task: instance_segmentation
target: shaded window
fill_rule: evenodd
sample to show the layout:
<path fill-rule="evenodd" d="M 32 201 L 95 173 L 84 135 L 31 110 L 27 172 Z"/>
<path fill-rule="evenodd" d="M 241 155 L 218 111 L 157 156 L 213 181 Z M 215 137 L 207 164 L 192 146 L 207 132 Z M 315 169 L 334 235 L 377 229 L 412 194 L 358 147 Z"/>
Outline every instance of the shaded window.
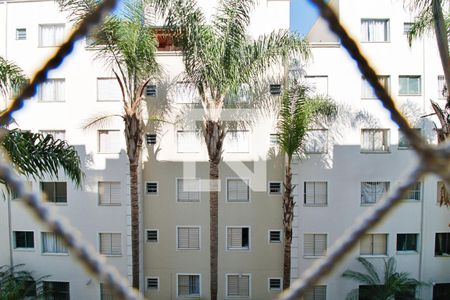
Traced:
<path fill-rule="evenodd" d="M 178 296 L 199 297 L 200 295 L 200 275 L 186 275 L 182 274 L 184 275 L 177 275 L 177 292 Z"/>
<path fill-rule="evenodd" d="M 450 256 L 450 233 L 436 233 L 435 238 L 435 256 Z"/>
<path fill-rule="evenodd" d="M 248 227 L 228 227 L 227 230 L 227 249 L 230 250 L 235 249 L 239 249 L 248 250 L 249 248 L 250 235 Z"/>
<path fill-rule="evenodd" d="M 420 95 L 421 93 L 421 76 L 399 76 L 399 95 Z"/>
<path fill-rule="evenodd" d="M 365 234 L 360 240 L 360 255 L 387 255 L 387 234 Z"/>
<path fill-rule="evenodd" d="M 417 252 L 418 246 L 418 234 L 397 234 L 397 245 L 396 250 L 400 252 L 403 251 L 412 251 Z"/>
<path fill-rule="evenodd" d="M 41 189 L 41 191 L 46 194 L 48 203 L 49 202 L 58 203 L 67 203 L 67 183 L 65 182 L 42 182 L 40 183 Z"/>
<path fill-rule="evenodd" d="M 361 137 L 362 141 L 361 146 L 361 152 L 388 152 L 390 147 L 389 134 L 389 129 L 361 129 Z"/>
<path fill-rule="evenodd" d="M 14 231 L 14 248 L 34 248 L 34 232 L 30 231 Z"/>
<path fill-rule="evenodd" d="M 373 204 L 379 201 L 388 191 L 390 186 L 389 182 L 362 182 L 361 185 L 361 204 Z"/>
<path fill-rule="evenodd" d="M 327 245 L 327 234 L 304 234 L 304 256 L 322 256 L 326 255 Z"/>

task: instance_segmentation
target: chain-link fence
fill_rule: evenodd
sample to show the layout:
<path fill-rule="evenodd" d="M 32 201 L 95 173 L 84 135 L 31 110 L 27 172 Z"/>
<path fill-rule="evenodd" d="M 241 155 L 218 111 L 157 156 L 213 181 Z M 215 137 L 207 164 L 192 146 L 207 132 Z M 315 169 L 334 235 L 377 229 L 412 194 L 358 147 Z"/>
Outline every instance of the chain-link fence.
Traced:
<path fill-rule="evenodd" d="M 415 169 L 399 187 L 374 207 L 366 211 L 334 244 L 329 250 L 326 258 L 315 263 L 301 275 L 299 279 L 292 283 L 290 288 L 281 294 L 278 299 L 282 300 L 297 299 L 304 295 L 305 291 L 334 269 L 342 258 L 354 247 L 363 234 L 381 221 L 392 208 L 403 198 L 409 187 L 425 174 L 432 173 L 441 177 L 450 186 L 450 146 L 446 144 L 437 146 L 430 145 L 414 130 L 409 125 L 405 118 L 396 107 L 394 101 L 378 80 L 377 75 L 354 41 L 340 23 L 335 13 L 328 6 L 324 0 L 309 0 L 320 9 L 321 16 L 328 22 L 330 28 L 340 39 L 342 45 L 356 62 L 361 73 L 374 89 L 375 93 L 386 109 L 390 112 L 392 120 L 397 123 L 401 130 L 408 139 L 421 160 Z M 124 299 L 144 299 L 138 292 L 129 287 L 129 283 L 112 267 L 106 264 L 105 259 L 97 253 L 94 247 L 82 239 L 80 232 L 45 204 L 40 195 L 31 193 L 26 189 L 26 185 L 8 164 L 0 163 L 0 178 L 17 191 L 17 195 L 38 218 L 43 223 L 64 241 L 86 269 L 102 282 L 109 286 L 116 295 Z M 100 22 L 106 14 L 114 8 L 117 0 L 105 0 L 95 11 L 86 18 L 59 49 L 57 53 L 45 63 L 28 85 L 0 117 L 0 124 L 8 124 L 12 117 L 12 113 L 20 109 L 26 100 L 36 94 L 37 86 L 46 81 L 48 72 L 58 67 L 71 52 L 76 41 L 85 36 L 91 28 Z"/>

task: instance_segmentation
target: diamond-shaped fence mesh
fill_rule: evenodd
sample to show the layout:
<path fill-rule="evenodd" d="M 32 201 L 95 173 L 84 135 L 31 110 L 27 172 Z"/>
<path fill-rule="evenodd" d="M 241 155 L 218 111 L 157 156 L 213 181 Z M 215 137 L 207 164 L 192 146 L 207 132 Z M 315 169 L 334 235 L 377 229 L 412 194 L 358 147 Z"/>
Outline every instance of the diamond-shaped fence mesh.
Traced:
<path fill-rule="evenodd" d="M 279 300 L 298 299 L 304 295 L 306 290 L 332 271 L 339 262 L 356 244 L 363 234 L 383 219 L 390 210 L 403 198 L 409 187 L 425 174 L 432 173 L 441 177 L 450 186 L 450 146 L 446 144 L 437 146 L 430 145 L 413 129 L 409 125 L 407 121 L 397 108 L 394 101 L 380 83 L 374 70 L 361 52 L 357 44 L 348 34 L 333 11 L 324 0 L 309 0 L 320 9 L 321 16 L 328 22 L 330 28 L 340 39 L 342 45 L 356 62 L 361 73 L 367 80 L 386 109 L 390 112 L 392 120 L 397 123 L 401 130 L 408 139 L 421 160 L 415 169 L 397 189 L 389 193 L 385 199 L 363 214 L 344 233 L 329 250 L 325 259 L 318 261 L 302 273 L 299 279 L 292 283 L 290 288 L 279 295 Z M 63 218 L 45 204 L 40 195 L 31 193 L 26 190 L 26 185 L 18 176 L 11 166 L 5 163 L 0 163 L 0 179 L 17 191 L 17 195 L 37 217 L 42 222 L 57 235 L 63 239 L 68 247 L 86 269 L 104 283 L 109 286 L 118 297 L 125 299 L 143 299 L 142 295 L 132 289 L 127 281 L 112 267 L 106 264 L 104 257 L 100 256 L 92 245 L 85 241 L 78 230 L 74 228 Z M 25 99 L 32 97 L 36 92 L 38 85 L 46 81 L 48 72 L 58 67 L 66 56 L 70 55 L 76 41 L 86 35 L 92 27 L 101 22 L 104 16 L 114 8 L 117 0 L 105 0 L 96 10 L 83 21 L 53 57 L 48 60 L 36 74 L 29 84 L 4 112 L 0 116 L 0 124 L 8 124 L 12 116 L 12 113 L 20 109 L 24 104 Z"/>

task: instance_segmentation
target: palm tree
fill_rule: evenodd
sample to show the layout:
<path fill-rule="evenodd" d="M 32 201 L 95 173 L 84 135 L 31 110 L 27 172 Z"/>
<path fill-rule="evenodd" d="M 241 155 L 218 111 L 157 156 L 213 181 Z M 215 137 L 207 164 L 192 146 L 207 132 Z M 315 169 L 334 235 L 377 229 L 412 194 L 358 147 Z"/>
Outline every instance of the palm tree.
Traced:
<path fill-rule="evenodd" d="M 23 264 L 19 264 L 12 267 L 4 265 L 5 266 L 0 266 L 0 299 L 9 300 L 22 299 L 26 299 L 31 296 L 34 299 L 37 295 L 36 286 L 49 276 L 44 276 L 37 279 L 34 279 L 31 272 L 23 270 L 24 271 L 18 271 L 16 270 L 24 266 Z M 45 296 L 41 294 L 40 296 Z"/>
<path fill-rule="evenodd" d="M 79 187 L 83 176 L 80 159 L 74 147 L 61 140 L 54 139 L 51 135 L 46 135 L 15 129 L 1 128 L 2 134 L 0 141 L 0 145 L 6 153 L 8 158 L 15 167 L 19 173 L 34 178 L 43 178 L 46 174 L 54 177 L 58 177 L 58 169 L 61 168 L 68 177 Z M 0 94 L 4 101 L 4 107 L 6 107 L 7 102 L 11 97 L 13 93 L 18 91 L 28 81 L 22 70 L 15 64 L 0 56 Z"/>
<path fill-rule="evenodd" d="M 128 156 L 130 175 L 132 259 L 132 287 L 139 289 L 139 215 L 138 170 L 143 142 L 144 126 L 143 114 L 144 92 L 149 81 L 160 71 L 155 56 L 157 43 L 151 26 L 145 23 L 145 1 L 125 0 L 120 15 L 111 15 L 106 18 L 103 24 L 96 28 L 92 36 L 93 40 L 92 46 L 97 52 L 97 58 L 103 60 L 110 66 L 122 91 L 122 99 L 123 111 L 121 115 L 125 126 L 126 151 Z M 97 6 L 100 1 L 94 0 L 58 0 L 61 8 L 70 11 L 72 20 L 79 22 Z M 102 121 L 111 116 L 102 116 L 89 123 L 87 127 Z"/>
<path fill-rule="evenodd" d="M 347 295 L 346 300 L 353 300 L 364 299 L 379 300 L 398 299 L 415 299 L 415 287 L 423 285 L 423 283 L 415 279 L 411 278 L 409 274 L 405 272 L 396 272 L 396 261 L 394 257 L 390 257 L 387 261 L 384 259 L 384 274 L 380 277 L 374 265 L 364 258 L 360 257 L 357 260 L 364 266 L 366 273 L 349 270 L 345 271 L 342 276 L 360 283 L 359 288 L 353 290 Z"/>
<path fill-rule="evenodd" d="M 210 23 L 206 23 L 203 13 L 197 6 L 195 0 L 155 0 L 156 8 L 167 14 L 167 23 L 178 44 L 182 49 L 186 80 L 197 90 L 204 113 L 202 126 L 202 130 L 209 157 L 210 201 L 210 285 L 211 299 L 217 299 L 218 247 L 218 196 L 219 164 L 222 158 L 223 143 L 230 125 L 222 120 L 222 113 L 226 104 L 224 100 L 227 95 L 236 94 L 243 85 L 251 85 L 253 79 L 260 77 L 270 66 L 279 64 L 281 57 L 287 57 L 291 54 L 298 54 L 306 59 L 309 55 L 309 48 L 306 41 L 286 30 L 282 30 L 251 40 L 246 33 L 250 22 L 250 14 L 255 4 L 255 0 L 237 0 L 219 1 L 219 6 Z"/>
<path fill-rule="evenodd" d="M 330 117 L 336 114 L 337 110 L 336 105 L 328 99 L 322 98 L 312 98 L 308 96 L 308 88 L 301 85 L 294 84 L 291 88 L 283 92 L 278 124 L 278 142 L 280 151 L 285 154 L 285 166 L 284 189 L 282 200 L 283 214 L 284 238 L 283 286 L 286 290 L 290 285 L 291 255 L 292 232 L 293 210 L 295 204 L 293 198 L 292 169 L 291 171 L 292 160 L 295 154 L 300 154 L 304 145 L 304 141 L 307 130 L 312 123 L 317 117 L 322 116 Z"/>

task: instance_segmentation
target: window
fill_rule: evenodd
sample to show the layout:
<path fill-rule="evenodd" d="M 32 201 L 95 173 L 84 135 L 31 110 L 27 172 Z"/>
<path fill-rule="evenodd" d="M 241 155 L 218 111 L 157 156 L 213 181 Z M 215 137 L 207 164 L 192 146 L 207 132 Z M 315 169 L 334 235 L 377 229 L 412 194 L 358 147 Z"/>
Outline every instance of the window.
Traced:
<path fill-rule="evenodd" d="M 269 194 L 272 195 L 281 195 L 282 191 L 281 185 L 282 186 L 281 182 L 277 182 L 271 181 L 269 183 Z"/>
<path fill-rule="evenodd" d="M 272 243 L 280 243 L 281 241 L 281 230 L 269 230 L 269 242 Z"/>
<path fill-rule="evenodd" d="M 67 254 L 68 250 L 62 239 L 51 232 L 42 232 L 42 252 L 45 253 L 60 253 Z"/>
<path fill-rule="evenodd" d="M 304 234 L 304 256 L 322 256 L 326 255 L 327 245 L 327 234 Z"/>
<path fill-rule="evenodd" d="M 416 285 L 407 285 L 402 292 L 396 292 L 394 298 L 396 300 L 402 300 L 417 299 L 416 296 Z"/>
<path fill-rule="evenodd" d="M 389 129 L 361 129 L 362 140 L 361 151 L 364 152 L 388 152 L 390 144 L 389 137 Z"/>
<path fill-rule="evenodd" d="M 315 205 L 319 206 L 323 206 L 327 205 L 327 182 L 304 182 L 304 204 L 307 205 L 315 206 Z"/>
<path fill-rule="evenodd" d="M 361 98 L 364 99 L 376 99 L 377 97 L 373 89 L 367 80 L 363 77 L 361 83 L 362 81 L 361 92 Z M 388 93 L 390 92 L 390 76 L 378 76 L 378 80 Z"/>
<path fill-rule="evenodd" d="M 177 202 L 199 202 L 200 200 L 200 181 L 196 179 L 177 179 Z"/>
<path fill-rule="evenodd" d="M 244 83 L 240 87 L 237 94 L 237 101 L 243 103 L 249 103 L 251 98 L 251 90 L 249 85 Z"/>
<path fill-rule="evenodd" d="M 362 182 L 361 185 L 361 204 L 373 204 L 380 200 L 389 189 L 389 182 Z"/>
<path fill-rule="evenodd" d="M 389 35 L 389 19 L 361 19 L 361 42 L 388 42 L 390 38 Z"/>
<path fill-rule="evenodd" d="M 65 25 L 63 24 L 47 24 L 43 25 L 39 25 L 39 47 L 52 47 L 59 46 L 63 43 L 64 39 L 64 33 Z"/>
<path fill-rule="evenodd" d="M 113 291 L 104 284 L 102 283 L 100 283 L 100 300 L 115 300 Z"/>
<path fill-rule="evenodd" d="M 435 240 L 435 256 L 450 256 L 450 233 L 436 233 Z"/>
<path fill-rule="evenodd" d="M 387 239 L 388 235 L 386 234 L 365 234 L 360 240 L 360 255 L 370 255 L 368 256 L 377 255 L 387 255 Z"/>
<path fill-rule="evenodd" d="M 98 149 L 99 153 L 111 154 L 114 153 L 119 153 L 121 148 L 120 145 L 121 145 L 120 141 L 122 137 L 120 131 L 121 130 L 99 130 L 98 133 L 99 148 Z"/>
<path fill-rule="evenodd" d="M 43 135 L 50 135 L 52 136 L 54 140 L 65 140 L 65 130 L 40 130 L 39 132 Z"/>
<path fill-rule="evenodd" d="M 41 191 L 46 194 L 48 203 L 49 202 L 58 203 L 67 203 L 67 183 L 65 182 L 42 182 L 40 183 L 41 189 Z"/>
<path fill-rule="evenodd" d="M 305 293 L 304 300 L 326 300 L 326 286 L 324 285 L 319 285 L 309 288 Z"/>
<path fill-rule="evenodd" d="M 105 255 L 112 255 L 117 256 L 122 255 L 122 247 L 121 234 L 119 233 L 99 233 L 99 253 Z"/>
<path fill-rule="evenodd" d="M 280 95 L 281 93 L 281 84 L 270 84 L 269 89 L 271 95 Z"/>
<path fill-rule="evenodd" d="M 171 95 L 173 100 L 176 104 L 194 104 L 199 103 L 200 99 L 197 91 L 193 85 L 187 82 L 177 82 L 171 91 Z"/>
<path fill-rule="evenodd" d="M 146 194 L 149 195 L 158 195 L 158 182 L 146 182 Z"/>
<path fill-rule="evenodd" d="M 397 245 L 396 250 L 399 252 L 410 252 L 412 251 L 417 252 L 418 246 L 418 234 L 397 234 Z"/>
<path fill-rule="evenodd" d="M 200 275 L 198 274 L 177 274 L 177 295 L 180 297 L 200 297 L 201 293 L 201 289 L 200 286 L 201 284 L 200 279 Z"/>
<path fill-rule="evenodd" d="M 120 182 L 98 182 L 99 204 L 100 205 L 120 205 L 121 203 L 121 191 Z"/>
<path fill-rule="evenodd" d="M 227 201 L 230 202 L 249 202 L 249 182 L 246 178 L 245 180 L 241 179 L 227 179 Z"/>
<path fill-rule="evenodd" d="M 433 285 L 433 299 L 431 300 L 446 300 L 450 299 L 450 283 L 437 283 Z"/>
<path fill-rule="evenodd" d="M 250 135 L 248 131 L 229 131 L 226 136 L 225 139 L 224 143 L 225 147 L 224 147 L 226 152 L 231 153 L 248 153 L 249 151 L 249 139 Z"/>
<path fill-rule="evenodd" d="M 230 250 L 249 250 L 250 248 L 250 228 L 248 227 L 227 227 L 227 249 Z"/>
<path fill-rule="evenodd" d="M 411 186 L 408 190 L 407 194 L 405 198 L 407 200 L 415 200 L 420 201 L 421 199 L 421 182 L 417 182 Z"/>
<path fill-rule="evenodd" d="M 145 91 L 145 95 L 151 97 L 156 97 L 157 94 L 156 85 L 152 84 L 148 84 L 150 85 L 147 85 Z"/>
<path fill-rule="evenodd" d="M 403 150 L 407 149 L 411 149 L 411 145 L 409 141 L 406 137 L 402 132 L 400 129 L 398 132 L 399 137 L 398 144 L 398 149 Z M 421 133 L 421 129 L 419 128 L 412 128 L 420 135 Z"/>
<path fill-rule="evenodd" d="M 146 238 L 147 242 L 150 242 L 155 243 L 159 241 L 159 231 L 156 229 L 148 229 L 150 230 L 146 230 Z"/>
<path fill-rule="evenodd" d="M 18 199 L 18 193 L 16 189 L 15 189 L 11 186 L 7 187 L 9 188 L 10 195 L 12 200 Z M 32 182 L 30 181 L 25 181 L 25 190 L 30 191 L 32 190 Z"/>
<path fill-rule="evenodd" d="M 419 76 L 399 76 L 399 95 L 412 95 L 412 96 L 421 94 L 421 77 Z"/>
<path fill-rule="evenodd" d="M 39 101 L 46 102 L 64 102 L 65 100 L 65 79 L 47 79 L 47 80 L 39 85 L 38 90 L 38 97 Z"/>
<path fill-rule="evenodd" d="M 70 300 L 70 283 L 68 282 L 45 281 L 44 281 L 43 284 L 43 295 L 45 295 L 45 299 L 60 300 Z"/>
<path fill-rule="evenodd" d="M 277 147 L 279 142 L 278 139 L 279 141 L 279 134 L 275 134 L 277 133 L 274 134 L 270 134 L 269 141 L 270 147 Z"/>
<path fill-rule="evenodd" d="M 441 75 L 439 76 L 438 77 L 438 98 L 441 99 L 446 99 L 448 96 L 448 89 L 446 85 L 445 78 L 445 77 Z"/>
<path fill-rule="evenodd" d="M 159 288 L 159 277 L 147 277 L 146 280 L 146 285 L 148 290 L 158 290 Z"/>
<path fill-rule="evenodd" d="M 269 291 L 281 291 L 281 278 L 269 278 L 268 281 L 268 287 Z"/>
<path fill-rule="evenodd" d="M 318 95 L 327 96 L 328 94 L 328 76 L 305 76 L 305 80 L 307 85 L 310 89 L 312 95 Z"/>
<path fill-rule="evenodd" d="M 189 227 L 185 226 L 187 227 L 177 227 L 177 249 L 180 250 L 200 250 L 200 227 L 196 226 Z"/>
<path fill-rule="evenodd" d="M 198 131 L 194 130 L 187 131 L 183 131 L 179 130 L 181 131 L 177 131 L 177 152 L 180 153 L 195 153 L 199 152 L 200 144 L 199 134 Z"/>
<path fill-rule="evenodd" d="M 119 84 L 116 78 L 97 78 L 97 100 L 100 101 L 120 101 L 122 98 L 122 92 Z"/>
<path fill-rule="evenodd" d="M 404 35 L 408 35 L 411 30 L 412 26 L 414 23 L 409 22 L 405 22 L 403 28 L 404 28 L 403 33 Z"/>
<path fill-rule="evenodd" d="M 157 136 L 158 135 L 154 134 L 147 133 L 146 136 L 146 141 L 147 145 L 155 145 L 156 143 Z"/>
<path fill-rule="evenodd" d="M 14 238 L 14 248 L 25 248 L 30 249 L 34 248 L 34 232 L 32 231 L 15 231 L 13 232 Z"/>
<path fill-rule="evenodd" d="M 16 40 L 26 40 L 26 29 L 24 28 L 17 28 L 16 31 Z"/>
<path fill-rule="evenodd" d="M 328 130 L 326 129 L 310 129 L 306 131 L 305 139 L 305 143 L 304 145 L 305 153 L 313 154 L 316 153 L 327 153 Z"/>
<path fill-rule="evenodd" d="M 449 202 L 449 195 L 446 186 L 443 181 L 438 181 L 437 184 L 437 203 L 440 205 L 442 205 Z"/>
<path fill-rule="evenodd" d="M 226 293 L 227 297 L 250 297 L 250 275 L 248 274 L 228 274 L 226 275 L 227 285 L 227 289 Z"/>

